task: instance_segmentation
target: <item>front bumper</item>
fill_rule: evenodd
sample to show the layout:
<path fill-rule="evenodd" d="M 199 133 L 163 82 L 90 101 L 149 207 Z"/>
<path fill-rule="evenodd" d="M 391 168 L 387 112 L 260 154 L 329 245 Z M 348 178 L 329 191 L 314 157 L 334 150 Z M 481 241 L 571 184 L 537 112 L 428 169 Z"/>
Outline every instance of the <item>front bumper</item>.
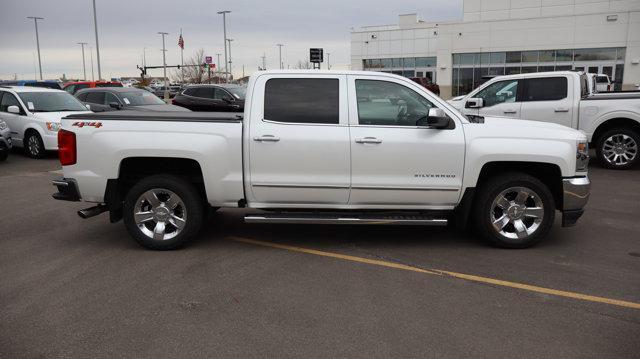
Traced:
<path fill-rule="evenodd" d="M 75 180 L 63 178 L 59 178 L 52 181 L 52 184 L 58 188 L 58 192 L 53 194 L 52 197 L 57 200 L 76 201 L 80 201 L 80 195 Z"/>
<path fill-rule="evenodd" d="M 590 182 L 589 177 L 583 177 L 567 178 L 563 179 L 563 202 L 562 211 L 563 215 L 562 222 L 562 227 L 573 226 L 584 212 L 584 208 L 588 201 L 590 194 Z"/>

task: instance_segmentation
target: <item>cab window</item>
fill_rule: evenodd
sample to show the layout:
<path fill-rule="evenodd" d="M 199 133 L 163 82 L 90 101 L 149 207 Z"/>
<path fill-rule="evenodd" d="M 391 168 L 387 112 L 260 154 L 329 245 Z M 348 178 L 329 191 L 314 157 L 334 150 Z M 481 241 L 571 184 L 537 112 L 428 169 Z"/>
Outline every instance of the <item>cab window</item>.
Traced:
<path fill-rule="evenodd" d="M 484 107 L 488 107 L 503 103 L 508 103 L 515 102 L 517 97 L 519 80 L 507 80 L 503 81 L 499 81 L 491 84 L 472 97 L 478 98 L 482 98 Z"/>
<path fill-rule="evenodd" d="M 18 106 L 20 109 L 21 114 L 23 112 L 19 102 L 16 97 L 12 94 L 10 93 L 4 92 L 2 97 L 0 101 L 0 112 L 8 112 L 8 107 L 11 106 Z"/>
<path fill-rule="evenodd" d="M 431 102 L 413 90 L 405 86 L 392 82 L 376 80 L 356 80 L 356 92 L 358 111 L 358 123 L 362 125 L 395 126 L 419 126 L 419 121 L 426 118 L 430 109 L 434 106 Z"/>
<path fill-rule="evenodd" d="M 524 80 L 524 92 L 523 101 L 531 102 L 532 101 L 553 101 L 567 98 L 568 84 L 568 79 L 565 77 L 550 77 L 546 78 L 532 78 Z"/>

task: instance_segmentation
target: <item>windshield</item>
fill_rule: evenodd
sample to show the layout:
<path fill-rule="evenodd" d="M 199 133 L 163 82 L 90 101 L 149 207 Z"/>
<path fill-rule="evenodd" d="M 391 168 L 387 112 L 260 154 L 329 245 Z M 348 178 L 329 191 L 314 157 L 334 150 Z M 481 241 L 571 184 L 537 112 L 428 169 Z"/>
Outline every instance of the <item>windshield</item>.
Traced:
<path fill-rule="evenodd" d="M 230 92 L 235 97 L 238 99 L 240 99 L 244 100 L 245 98 L 246 92 L 246 88 L 242 87 L 229 87 L 225 89 Z"/>
<path fill-rule="evenodd" d="M 143 90 L 138 91 L 124 92 L 119 94 L 125 104 L 129 106 L 150 105 L 161 105 L 165 104 L 165 102 L 153 94 Z"/>
<path fill-rule="evenodd" d="M 29 111 L 36 112 L 51 112 L 74 111 L 87 111 L 87 108 L 78 100 L 67 92 L 61 92 L 23 92 L 17 93 L 23 102 L 27 107 Z"/>
<path fill-rule="evenodd" d="M 96 87 L 122 87 L 124 86 L 120 83 L 96 83 Z"/>

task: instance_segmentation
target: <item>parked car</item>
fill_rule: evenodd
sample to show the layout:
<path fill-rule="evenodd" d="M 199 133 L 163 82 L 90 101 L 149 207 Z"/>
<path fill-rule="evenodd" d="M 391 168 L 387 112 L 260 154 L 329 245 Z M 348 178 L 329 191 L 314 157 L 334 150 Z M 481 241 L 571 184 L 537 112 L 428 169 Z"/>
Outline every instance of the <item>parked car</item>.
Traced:
<path fill-rule="evenodd" d="M 175 105 L 184 107 L 194 111 L 201 111 L 240 112 L 244 111 L 244 107 L 246 88 L 236 85 L 221 84 L 219 85 L 210 85 L 193 85 L 188 87 L 176 96 L 172 102 Z"/>
<path fill-rule="evenodd" d="M 419 84 L 424 87 L 428 90 L 439 96 L 440 92 L 439 85 L 436 84 L 431 82 L 428 78 L 422 77 L 412 77 L 411 80 Z"/>
<path fill-rule="evenodd" d="M 18 80 L 14 81 L 6 81 L 0 82 L 0 85 L 7 86 L 21 86 L 38 87 L 55 89 L 60 90 L 61 88 L 60 82 L 51 80 Z"/>
<path fill-rule="evenodd" d="M 7 124 L 2 120 L 0 120 L 0 161 L 5 161 L 8 157 L 9 152 L 12 148 L 12 144 L 10 130 Z"/>
<path fill-rule="evenodd" d="M 120 82 L 110 81 L 82 81 L 80 82 L 71 82 L 67 83 L 63 86 L 63 90 L 64 90 L 73 95 L 78 91 L 82 89 L 88 88 L 105 87 L 124 87 Z"/>
<path fill-rule="evenodd" d="M 604 92 L 613 91 L 613 85 L 608 75 L 604 74 L 595 74 L 596 90 L 598 92 Z"/>
<path fill-rule="evenodd" d="M 22 147 L 30 157 L 39 158 L 44 155 L 46 151 L 58 149 L 57 134 L 60 124 L 60 119 L 65 116 L 76 113 L 86 114 L 91 112 L 80 102 L 65 91 L 36 87 L 0 86 L 0 119 L 8 124 L 13 144 L 17 147 Z"/>
<path fill-rule="evenodd" d="M 545 237 L 553 224 L 556 210 L 561 210 L 563 227 L 573 225 L 581 215 L 589 195 L 586 136 L 579 131 L 556 124 L 485 117 L 483 121 L 472 122 L 445 101 L 409 79 L 397 75 L 366 72 L 329 72 L 299 70 L 291 71 L 261 71 L 250 76 L 244 117 L 221 113 L 193 113 L 129 112 L 74 115 L 63 119 L 59 153 L 64 177 L 52 182 L 58 188 L 55 199 L 92 202 L 97 205 L 78 212 L 83 219 L 109 210 L 112 223 L 122 218 L 131 236 L 148 249 L 174 249 L 194 237 L 205 222 L 205 207 L 245 207 L 270 211 L 246 214 L 246 223 L 321 223 L 443 225 L 454 219 L 461 225 L 471 219 L 479 233 L 497 246 L 516 248 L 529 247 Z"/>
<path fill-rule="evenodd" d="M 614 169 L 628 169 L 640 162 L 640 92 L 601 93 L 589 94 L 589 85 L 588 76 L 580 72 L 562 72 L 546 72 L 501 76 L 492 79 L 465 96 L 450 100 L 451 104 L 466 115 L 479 116 L 498 116 L 544 122 L 551 122 L 583 131 L 596 151 L 598 157 L 604 166 Z"/>
<path fill-rule="evenodd" d="M 153 94 L 145 90 L 129 87 L 114 87 L 110 88 L 98 88 L 84 89 L 77 92 L 75 97 L 87 105 L 92 111 L 97 112 L 120 110 L 153 111 L 189 111 L 188 109 L 173 105 L 167 104 L 162 100 Z"/>
<path fill-rule="evenodd" d="M 176 95 L 180 90 L 180 86 L 178 85 L 170 85 L 169 87 L 168 85 L 169 94 L 169 98 L 172 98 L 176 96 Z M 153 88 L 153 93 L 158 97 L 163 99 L 164 97 L 165 87 L 163 86 L 160 86 Z"/>

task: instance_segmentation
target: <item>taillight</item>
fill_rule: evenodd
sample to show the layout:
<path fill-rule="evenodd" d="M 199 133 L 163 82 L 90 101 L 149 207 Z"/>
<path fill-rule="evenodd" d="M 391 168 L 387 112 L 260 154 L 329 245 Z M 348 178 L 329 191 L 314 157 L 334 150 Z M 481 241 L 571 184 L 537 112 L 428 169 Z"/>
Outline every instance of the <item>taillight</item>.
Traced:
<path fill-rule="evenodd" d="M 62 166 L 72 165 L 76 164 L 77 157 L 76 144 L 76 138 L 75 133 L 62 129 L 58 131 L 58 153 L 60 162 Z"/>

